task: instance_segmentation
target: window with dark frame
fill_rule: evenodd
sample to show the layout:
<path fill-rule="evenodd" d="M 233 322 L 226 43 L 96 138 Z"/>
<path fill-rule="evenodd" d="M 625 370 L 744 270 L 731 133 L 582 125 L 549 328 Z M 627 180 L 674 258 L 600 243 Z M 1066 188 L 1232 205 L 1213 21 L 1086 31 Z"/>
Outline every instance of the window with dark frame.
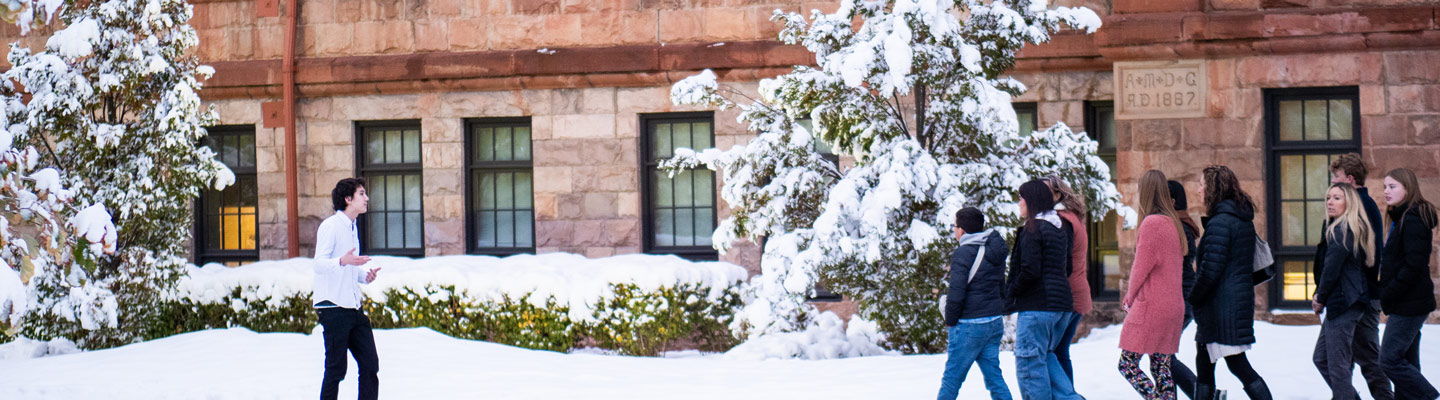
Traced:
<path fill-rule="evenodd" d="M 529 118 L 497 118 L 467 120 L 466 150 L 467 170 L 467 253 L 501 256 L 535 252 L 533 189 L 533 172 L 531 127 Z"/>
<path fill-rule="evenodd" d="M 1324 197 L 1330 183 L 1329 163 L 1342 154 L 1361 152 L 1358 87 L 1268 89 L 1264 91 L 1264 115 L 1267 158 L 1266 210 L 1269 242 L 1274 249 L 1278 278 L 1271 280 L 1269 294 L 1270 308 L 1289 308 L 1308 309 L 1316 285 L 1312 272 L 1315 247 L 1322 238 L 1322 226 L 1326 217 L 1324 210 Z"/>
<path fill-rule="evenodd" d="M 1118 236 L 1118 215 L 1112 211 L 1101 220 L 1089 222 L 1087 230 L 1089 238 L 1087 273 L 1093 300 L 1118 300 L 1120 284 L 1122 278 Z M 1095 101 L 1085 103 L 1085 122 L 1087 135 L 1098 143 L 1097 154 L 1108 165 L 1112 183 L 1116 183 L 1117 171 L 1116 142 L 1113 101 Z"/>
<path fill-rule="evenodd" d="M 672 173 L 658 168 L 660 162 L 673 157 L 676 148 L 690 148 L 698 151 L 714 147 L 713 112 L 641 115 L 642 182 L 644 247 L 646 254 L 673 254 L 692 260 L 718 260 L 718 253 L 712 246 L 712 235 L 717 223 L 716 209 L 715 179 L 713 172 L 705 169 L 686 169 Z"/>
<path fill-rule="evenodd" d="M 1015 111 L 1019 125 L 1019 137 L 1027 137 L 1037 130 L 1038 124 L 1038 107 L 1036 102 L 1020 102 L 1011 104 Z"/>
<path fill-rule="evenodd" d="M 235 183 L 222 190 L 205 190 L 197 201 L 195 209 L 195 264 L 218 263 L 234 267 L 259 260 L 257 245 L 257 211 L 258 203 L 256 173 L 255 129 L 253 125 L 207 127 L 208 134 L 202 143 L 213 150 L 217 158 L 235 174 Z"/>
<path fill-rule="evenodd" d="M 358 133 L 357 170 L 366 182 L 365 188 L 370 199 L 368 211 L 357 220 L 362 249 L 365 254 L 419 257 L 424 255 L 423 224 L 421 145 L 420 123 L 416 120 L 401 121 L 362 122 L 356 124 Z"/>

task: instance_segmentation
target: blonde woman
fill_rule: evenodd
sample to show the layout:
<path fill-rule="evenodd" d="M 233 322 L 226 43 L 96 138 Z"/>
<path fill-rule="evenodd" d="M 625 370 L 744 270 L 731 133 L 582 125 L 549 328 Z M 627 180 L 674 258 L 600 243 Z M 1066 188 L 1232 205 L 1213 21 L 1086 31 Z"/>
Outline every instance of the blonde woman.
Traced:
<path fill-rule="evenodd" d="M 1314 363 L 1331 390 L 1334 399 L 1358 399 L 1359 395 L 1352 382 L 1354 356 L 1353 349 L 1354 335 L 1374 293 L 1370 293 L 1366 270 L 1376 264 L 1377 252 L 1371 222 L 1363 209 L 1359 194 L 1353 186 L 1347 183 L 1336 183 L 1331 186 L 1326 195 L 1326 213 L 1331 221 L 1325 228 L 1325 250 L 1322 273 L 1319 277 L 1312 305 L 1317 314 L 1324 313 L 1322 329 L 1314 351 Z"/>

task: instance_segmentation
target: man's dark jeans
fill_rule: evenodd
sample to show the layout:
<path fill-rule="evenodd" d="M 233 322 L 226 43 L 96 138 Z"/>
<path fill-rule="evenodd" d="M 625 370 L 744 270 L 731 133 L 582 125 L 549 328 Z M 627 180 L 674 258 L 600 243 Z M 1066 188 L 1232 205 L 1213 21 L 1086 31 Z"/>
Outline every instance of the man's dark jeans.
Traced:
<path fill-rule="evenodd" d="M 367 316 L 358 310 L 337 307 L 316 309 L 322 326 L 325 349 L 325 367 L 320 396 L 322 400 L 337 400 L 339 383 L 344 379 L 347 371 L 347 350 L 356 360 L 359 370 L 359 400 L 372 400 L 378 398 L 378 358 L 370 322 Z"/>

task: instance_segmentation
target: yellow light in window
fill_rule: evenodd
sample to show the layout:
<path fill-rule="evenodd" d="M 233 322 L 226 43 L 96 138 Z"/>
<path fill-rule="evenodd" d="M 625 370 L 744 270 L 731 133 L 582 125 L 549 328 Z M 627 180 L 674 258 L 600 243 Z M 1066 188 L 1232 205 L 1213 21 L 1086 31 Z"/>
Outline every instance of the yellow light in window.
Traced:
<path fill-rule="evenodd" d="M 232 207 L 222 207 L 221 212 L 222 213 L 220 231 L 222 235 L 221 250 L 252 250 L 256 248 L 256 232 L 257 228 L 256 211 L 254 206 Z"/>
<path fill-rule="evenodd" d="M 1285 300 L 1298 300 L 1303 301 L 1311 299 L 1313 295 L 1314 287 L 1311 274 L 1301 271 L 1288 271 L 1283 274 L 1283 296 Z"/>

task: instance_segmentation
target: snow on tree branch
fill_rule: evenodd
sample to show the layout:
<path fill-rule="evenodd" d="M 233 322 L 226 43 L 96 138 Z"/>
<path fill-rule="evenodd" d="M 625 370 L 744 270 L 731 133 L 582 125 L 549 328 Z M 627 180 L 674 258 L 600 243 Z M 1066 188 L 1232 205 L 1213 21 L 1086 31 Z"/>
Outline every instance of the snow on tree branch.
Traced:
<path fill-rule="evenodd" d="M 735 107 L 756 138 L 731 150 L 677 151 L 677 158 L 661 163 L 665 169 L 707 167 L 724 176 L 721 194 L 733 213 L 718 225 L 713 241 L 719 249 L 740 238 L 765 242 L 761 275 L 753 279 L 745 308 L 732 327 L 742 338 L 802 330 L 817 313 L 805 301 L 818 282 L 859 302 L 863 318 L 875 322 L 892 348 L 908 351 L 937 351 L 944 342 L 932 290 L 942 288 L 943 267 L 953 246 L 953 214 L 967 205 L 981 208 L 990 223 L 1007 233 L 1019 223 L 1017 187 L 1028 180 L 1057 174 L 1086 197 L 1093 219 L 1117 209 L 1128 217 L 1094 142 L 1062 124 L 1036 133 L 1020 132 L 1010 98 L 1023 92 L 1025 86 L 1003 75 L 1025 43 L 1044 43 L 1062 24 L 1093 33 L 1101 21 L 1086 8 L 1049 8 L 1044 0 L 983 2 L 975 0 L 843 0 L 835 13 L 811 12 L 809 17 L 777 10 L 771 19 L 781 25 L 780 41 L 804 46 L 815 54 L 818 67 L 796 66 L 791 73 L 760 82 L 758 100 L 732 106 L 711 71 L 680 81 L 671 91 L 676 104 Z M 832 144 L 838 153 L 855 156 L 855 166 L 842 171 L 816 154 L 816 142 Z"/>

